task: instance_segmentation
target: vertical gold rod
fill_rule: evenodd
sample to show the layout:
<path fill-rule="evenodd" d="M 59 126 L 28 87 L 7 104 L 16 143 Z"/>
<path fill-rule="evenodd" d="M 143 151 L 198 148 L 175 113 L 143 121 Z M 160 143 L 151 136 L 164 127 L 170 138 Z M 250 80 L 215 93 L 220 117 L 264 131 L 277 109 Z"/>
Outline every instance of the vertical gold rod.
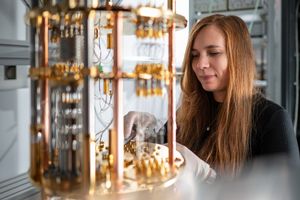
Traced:
<path fill-rule="evenodd" d="M 176 14 L 176 1 L 174 0 L 168 0 L 168 9 L 172 10 L 174 14 L 175 12 Z"/>
<path fill-rule="evenodd" d="M 83 159 L 83 166 L 82 170 L 83 170 L 82 176 L 84 188 L 85 192 L 89 192 L 90 195 L 94 192 L 95 184 L 95 144 L 94 115 L 94 81 L 91 76 L 84 76 L 83 81 L 83 94 L 82 98 L 83 120 L 83 135 L 82 133 L 83 141 L 82 149 Z M 85 13 L 84 24 L 84 53 L 85 51 L 84 60 L 84 68 L 89 69 L 93 64 L 92 60 L 94 29 L 94 25 L 95 11 L 89 11 Z M 85 7 L 88 7 L 89 0 L 85 0 Z"/>
<path fill-rule="evenodd" d="M 121 12 L 115 12 L 113 16 L 114 17 L 113 38 L 114 61 L 113 70 L 114 77 L 113 81 L 114 107 L 114 112 L 113 116 L 114 118 L 114 122 L 113 127 L 115 131 L 112 132 L 111 142 L 112 146 L 111 148 L 113 157 L 113 168 L 112 181 L 116 184 L 117 190 L 121 185 L 123 178 L 123 173 L 124 169 L 123 164 L 124 151 L 123 146 L 124 142 L 123 117 L 123 90 L 122 69 L 121 71 L 122 63 L 122 41 L 123 21 Z"/>
<path fill-rule="evenodd" d="M 42 148 L 42 141 L 39 137 L 41 133 L 39 131 L 37 127 L 38 123 L 38 99 L 37 99 L 39 84 L 39 80 L 31 79 L 30 89 L 31 101 L 31 116 L 30 139 L 30 169 L 29 171 L 30 177 L 34 184 L 41 186 L 42 170 L 42 160 L 41 162 L 42 154 L 41 156 Z M 32 50 L 30 54 L 31 60 L 31 68 L 35 68 L 39 67 L 39 62 L 37 54 L 39 54 L 38 48 L 40 33 L 39 28 L 31 25 L 30 32 L 30 41 Z M 32 1 L 32 8 L 38 8 L 38 1 Z"/>
<path fill-rule="evenodd" d="M 174 152 L 176 148 L 176 122 L 175 93 L 176 79 L 175 75 L 174 54 L 174 35 L 175 25 L 172 21 L 171 25 L 168 30 L 168 40 L 169 38 L 168 45 L 168 50 L 169 54 L 168 61 L 168 68 L 170 76 L 169 78 L 170 82 L 169 81 L 168 100 L 168 136 L 169 158 L 169 162 L 170 166 L 173 166 L 174 162 Z M 175 1 L 169 0 L 168 3 L 168 9 L 175 10 Z"/>
<path fill-rule="evenodd" d="M 41 118 L 43 127 L 42 130 L 43 139 L 42 160 L 43 169 L 47 169 L 48 163 L 48 155 L 49 139 L 50 121 L 49 115 L 50 113 L 49 108 L 50 110 L 49 103 L 49 80 L 46 78 L 40 81 L 41 89 L 40 94 L 41 92 Z M 41 52 L 41 65 L 44 69 L 48 67 L 48 13 L 44 11 L 42 18 L 41 28 L 40 30 Z"/>

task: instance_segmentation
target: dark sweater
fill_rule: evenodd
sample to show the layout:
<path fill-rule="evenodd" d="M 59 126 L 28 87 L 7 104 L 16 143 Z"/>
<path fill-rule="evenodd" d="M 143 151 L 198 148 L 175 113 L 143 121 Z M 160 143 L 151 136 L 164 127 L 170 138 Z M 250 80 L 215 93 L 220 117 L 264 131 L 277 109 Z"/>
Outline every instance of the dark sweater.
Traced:
<path fill-rule="evenodd" d="M 299 163 L 299 153 L 297 141 L 295 133 L 293 127 L 291 119 L 286 110 L 273 102 L 268 100 L 263 97 L 259 97 L 260 100 L 256 102 L 254 106 L 253 121 L 253 128 L 252 133 L 250 137 L 249 149 L 247 157 L 247 160 L 250 161 L 263 156 L 274 156 L 281 155 L 287 156 L 292 162 Z M 213 134 L 210 129 L 210 133 L 204 134 L 202 138 L 197 141 L 197 145 L 204 143 L 208 134 Z M 167 123 L 164 126 L 167 133 Z M 165 133 L 165 141 L 167 141 L 167 135 Z M 218 109 L 214 109 L 215 115 Z M 217 107 L 220 106 L 216 104 Z"/>
<path fill-rule="evenodd" d="M 254 158 L 262 156 L 279 155 L 279 154 L 286 155 L 291 159 L 299 163 L 299 153 L 298 146 L 295 133 L 293 129 L 293 125 L 290 117 L 286 110 L 280 106 L 262 97 L 261 100 L 256 103 L 254 108 L 253 125 L 253 129 L 252 134 L 250 140 L 250 147 L 248 157 L 250 160 Z"/>

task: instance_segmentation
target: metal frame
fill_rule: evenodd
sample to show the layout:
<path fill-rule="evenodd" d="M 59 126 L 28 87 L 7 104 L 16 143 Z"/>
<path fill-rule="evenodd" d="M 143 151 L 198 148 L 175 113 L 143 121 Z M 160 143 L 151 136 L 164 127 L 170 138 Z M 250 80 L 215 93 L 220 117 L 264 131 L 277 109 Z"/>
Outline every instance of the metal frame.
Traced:
<path fill-rule="evenodd" d="M 282 59 L 282 65 L 281 69 L 282 71 L 281 75 L 282 83 L 281 93 L 282 101 L 281 99 L 282 106 L 286 108 L 288 112 L 291 116 L 293 118 L 295 110 L 295 94 L 296 94 L 294 82 L 295 82 L 295 76 L 296 70 L 295 68 L 296 64 L 296 60 L 295 53 L 296 55 L 295 32 L 295 22 L 296 18 L 295 14 L 296 2 L 298 0 L 292 0 L 288 1 L 282 1 Z"/>

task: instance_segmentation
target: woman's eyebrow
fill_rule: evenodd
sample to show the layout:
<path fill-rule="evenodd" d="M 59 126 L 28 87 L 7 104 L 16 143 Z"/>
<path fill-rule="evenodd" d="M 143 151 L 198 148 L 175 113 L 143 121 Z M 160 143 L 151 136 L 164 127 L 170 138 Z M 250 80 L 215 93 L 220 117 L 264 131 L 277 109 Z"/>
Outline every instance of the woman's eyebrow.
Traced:
<path fill-rule="evenodd" d="M 203 48 L 205 49 L 211 49 L 220 48 L 224 48 L 222 46 L 218 45 L 208 45 Z M 191 51 L 199 51 L 195 48 L 192 48 Z"/>
<path fill-rule="evenodd" d="M 203 48 L 207 49 L 220 48 L 223 46 L 215 45 L 208 45 Z"/>

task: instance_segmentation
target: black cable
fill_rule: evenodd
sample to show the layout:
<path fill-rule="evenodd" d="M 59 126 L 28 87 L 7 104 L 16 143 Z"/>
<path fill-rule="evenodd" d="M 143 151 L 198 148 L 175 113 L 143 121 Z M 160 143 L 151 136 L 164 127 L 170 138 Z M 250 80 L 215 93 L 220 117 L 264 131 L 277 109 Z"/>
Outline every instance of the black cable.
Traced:
<path fill-rule="evenodd" d="M 29 9 L 33 8 L 31 6 L 27 1 L 28 0 L 23 0 L 23 2 L 28 9 Z"/>

